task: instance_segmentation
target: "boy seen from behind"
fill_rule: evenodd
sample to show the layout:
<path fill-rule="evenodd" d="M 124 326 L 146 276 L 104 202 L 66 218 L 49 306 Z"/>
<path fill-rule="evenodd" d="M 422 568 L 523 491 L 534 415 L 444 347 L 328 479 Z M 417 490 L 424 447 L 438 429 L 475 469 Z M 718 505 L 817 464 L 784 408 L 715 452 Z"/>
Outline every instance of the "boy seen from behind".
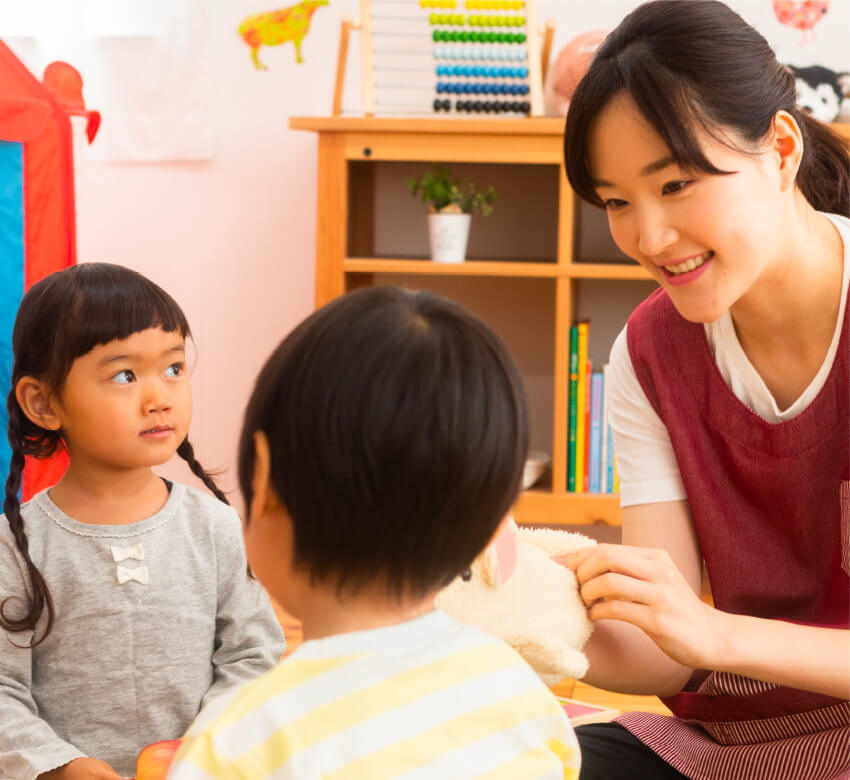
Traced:
<path fill-rule="evenodd" d="M 505 346 L 485 324 L 458 305 L 430 293 L 373 286 L 338 298 L 308 317 L 277 348 L 260 373 L 245 416 L 239 455 L 240 482 L 248 511 L 245 535 L 249 564 L 273 597 L 303 624 L 304 644 L 269 673 L 207 706 L 191 728 L 169 776 L 171 780 L 310 778 L 513 778 L 558 780 L 577 778 L 580 759 L 574 735 L 561 706 L 526 663 L 504 643 L 433 608 L 436 593 L 464 571 L 490 541 L 517 497 L 528 444 L 528 418 L 520 376 Z"/>

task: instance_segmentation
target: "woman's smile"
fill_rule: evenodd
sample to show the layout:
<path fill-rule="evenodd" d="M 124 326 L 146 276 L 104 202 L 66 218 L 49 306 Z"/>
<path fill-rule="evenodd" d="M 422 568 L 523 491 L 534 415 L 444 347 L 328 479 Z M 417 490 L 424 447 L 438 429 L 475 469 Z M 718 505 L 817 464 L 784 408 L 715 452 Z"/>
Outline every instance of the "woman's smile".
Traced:
<path fill-rule="evenodd" d="M 706 271 L 714 256 L 714 252 L 710 250 L 699 255 L 694 256 L 674 264 L 661 265 L 661 269 L 665 277 L 670 284 L 678 286 L 686 284 L 697 279 Z"/>

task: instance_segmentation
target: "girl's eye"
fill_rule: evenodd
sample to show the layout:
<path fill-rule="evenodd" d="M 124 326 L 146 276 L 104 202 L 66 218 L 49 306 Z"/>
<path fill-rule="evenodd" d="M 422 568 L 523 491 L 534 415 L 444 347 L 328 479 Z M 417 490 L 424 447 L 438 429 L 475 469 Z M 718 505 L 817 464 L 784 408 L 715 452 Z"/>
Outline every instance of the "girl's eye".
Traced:
<path fill-rule="evenodd" d="M 112 382 L 120 384 L 127 384 L 132 383 L 135 379 L 135 373 L 131 370 L 122 370 L 113 376 L 111 379 Z"/>
<path fill-rule="evenodd" d="M 183 363 L 176 362 L 170 365 L 166 370 L 166 376 L 171 377 L 178 377 L 182 375 L 184 368 Z"/>
<path fill-rule="evenodd" d="M 677 180 L 665 184 L 662 189 L 662 193 L 666 195 L 679 193 L 688 187 L 694 181 L 690 180 Z"/>

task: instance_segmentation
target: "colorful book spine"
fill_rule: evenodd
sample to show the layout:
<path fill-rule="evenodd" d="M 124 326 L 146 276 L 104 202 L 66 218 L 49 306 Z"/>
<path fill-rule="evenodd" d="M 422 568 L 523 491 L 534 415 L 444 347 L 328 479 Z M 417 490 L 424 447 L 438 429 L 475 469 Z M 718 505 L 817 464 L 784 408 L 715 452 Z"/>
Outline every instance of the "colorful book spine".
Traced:
<path fill-rule="evenodd" d="M 600 493 L 601 471 L 601 450 L 602 446 L 601 429 L 603 378 L 599 371 L 591 375 L 591 401 L 590 424 L 590 453 L 588 470 L 589 474 L 589 493 Z"/>
<path fill-rule="evenodd" d="M 613 492 L 619 495 L 620 489 L 620 480 L 617 465 L 616 455 L 613 462 Z"/>
<path fill-rule="evenodd" d="M 607 439 L 608 447 L 605 461 L 606 475 L 606 487 L 605 492 L 610 493 L 614 493 L 618 492 L 615 481 L 615 460 L 612 430 L 609 424 L 607 434 Z"/>
<path fill-rule="evenodd" d="M 608 389 L 609 385 L 608 376 L 608 364 L 604 364 L 602 372 L 602 409 L 601 432 L 600 482 L 599 493 L 607 493 L 609 484 L 607 467 L 609 446 L 608 403 Z"/>
<path fill-rule="evenodd" d="M 577 370 L 576 407 L 576 437 L 575 460 L 575 492 L 580 493 L 586 490 L 583 478 L 585 471 L 585 451 L 586 429 L 585 403 L 586 395 L 586 379 L 585 368 L 587 360 L 588 330 L 589 324 L 586 320 L 577 324 Z"/>
<path fill-rule="evenodd" d="M 576 486 L 576 406 L 577 400 L 576 396 L 578 380 L 578 327 L 574 325 L 570 329 L 569 374 L 568 417 L 568 491 L 575 492 Z"/>
<path fill-rule="evenodd" d="M 585 379 L 585 414 L 584 465 L 583 484 L 584 492 L 589 492 L 589 484 L 590 434 L 591 403 L 592 397 L 591 390 L 592 362 L 589 358 L 586 362 Z"/>

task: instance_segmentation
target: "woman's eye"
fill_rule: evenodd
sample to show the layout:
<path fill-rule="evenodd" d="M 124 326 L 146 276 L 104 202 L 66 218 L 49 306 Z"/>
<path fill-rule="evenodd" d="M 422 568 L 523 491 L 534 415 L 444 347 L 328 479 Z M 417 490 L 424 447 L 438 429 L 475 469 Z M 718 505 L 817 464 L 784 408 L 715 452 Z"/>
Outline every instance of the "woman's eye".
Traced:
<path fill-rule="evenodd" d="M 677 180 L 665 184 L 662 189 L 663 194 L 675 194 L 683 190 L 693 183 L 692 180 Z"/>
<path fill-rule="evenodd" d="M 122 370 L 113 376 L 111 379 L 112 382 L 120 384 L 127 384 L 131 383 L 135 380 L 135 376 L 132 370 Z"/>
<path fill-rule="evenodd" d="M 183 374 L 184 366 L 182 363 L 172 363 L 166 370 L 166 376 L 173 377 L 177 377 Z"/>
<path fill-rule="evenodd" d="M 602 206 L 608 211 L 612 211 L 617 210 L 624 207 L 628 203 L 625 201 L 620 199 L 612 198 L 604 201 Z"/>

